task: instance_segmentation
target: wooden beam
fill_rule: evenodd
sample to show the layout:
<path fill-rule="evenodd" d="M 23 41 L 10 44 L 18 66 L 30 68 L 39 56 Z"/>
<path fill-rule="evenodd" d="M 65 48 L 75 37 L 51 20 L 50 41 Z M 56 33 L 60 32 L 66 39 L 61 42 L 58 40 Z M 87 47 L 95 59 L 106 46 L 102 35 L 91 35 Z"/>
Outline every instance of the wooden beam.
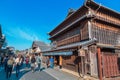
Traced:
<path fill-rule="evenodd" d="M 88 27 L 89 39 L 92 39 L 92 25 L 90 21 L 88 21 Z"/>
<path fill-rule="evenodd" d="M 97 49 L 98 53 L 98 64 L 99 76 L 100 80 L 102 80 L 102 71 L 101 58 L 101 49 L 99 48 Z"/>

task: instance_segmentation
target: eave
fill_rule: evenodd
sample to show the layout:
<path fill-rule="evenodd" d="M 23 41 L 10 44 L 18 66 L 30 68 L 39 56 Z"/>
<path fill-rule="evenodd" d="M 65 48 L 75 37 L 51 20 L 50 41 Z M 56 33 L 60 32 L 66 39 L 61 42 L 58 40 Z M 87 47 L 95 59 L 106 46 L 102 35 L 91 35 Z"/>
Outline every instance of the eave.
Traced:
<path fill-rule="evenodd" d="M 51 39 L 58 35 L 72 26 L 81 21 L 85 19 L 92 18 L 93 17 L 92 13 L 90 16 L 90 14 L 86 14 L 84 15 L 71 23 L 71 24 L 68 25 L 64 28 L 56 33 L 57 34 L 52 35 L 49 39 Z"/>
<path fill-rule="evenodd" d="M 105 48 L 112 49 L 116 49 L 120 50 L 120 45 L 118 46 L 119 45 L 115 45 L 105 44 L 97 43 L 96 45 L 101 48 Z"/>
<path fill-rule="evenodd" d="M 58 47 L 56 49 L 52 49 L 47 51 L 45 51 L 42 53 L 50 52 L 64 50 L 68 50 L 66 49 L 72 50 L 73 49 L 74 51 L 74 48 L 82 47 L 89 46 L 96 43 L 98 41 L 95 39 L 90 39 L 92 40 L 87 40 L 83 41 L 70 44 Z"/>
<path fill-rule="evenodd" d="M 107 19 L 106 21 L 105 18 L 99 17 L 97 16 L 93 19 L 100 21 L 104 23 L 109 23 L 107 24 L 113 25 L 119 28 L 120 28 L 120 23 L 116 23 Z"/>
<path fill-rule="evenodd" d="M 71 16 L 75 15 L 77 13 L 83 8 L 85 8 L 85 6 L 83 4 L 80 8 L 70 15 L 58 25 L 58 26 L 48 33 L 50 36 L 53 31 L 54 31 L 63 24 L 65 23 L 63 22 L 65 22 L 71 18 Z"/>
<path fill-rule="evenodd" d="M 100 5 L 100 8 L 104 9 L 111 12 L 112 13 L 113 13 L 119 17 L 120 19 L 120 12 L 118 12 L 112 9 L 102 5 L 95 2 L 96 1 L 91 0 L 87 0 L 86 3 L 87 5 L 90 4 L 94 6 L 98 6 L 99 7 Z"/>

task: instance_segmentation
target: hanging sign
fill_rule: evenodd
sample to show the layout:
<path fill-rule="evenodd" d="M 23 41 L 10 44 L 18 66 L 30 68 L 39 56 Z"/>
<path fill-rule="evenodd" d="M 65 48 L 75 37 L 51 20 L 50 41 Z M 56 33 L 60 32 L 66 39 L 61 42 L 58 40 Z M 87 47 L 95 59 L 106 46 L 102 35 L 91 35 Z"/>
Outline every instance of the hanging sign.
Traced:
<path fill-rule="evenodd" d="M 85 50 L 83 49 L 79 49 L 78 52 L 78 56 L 85 56 Z"/>

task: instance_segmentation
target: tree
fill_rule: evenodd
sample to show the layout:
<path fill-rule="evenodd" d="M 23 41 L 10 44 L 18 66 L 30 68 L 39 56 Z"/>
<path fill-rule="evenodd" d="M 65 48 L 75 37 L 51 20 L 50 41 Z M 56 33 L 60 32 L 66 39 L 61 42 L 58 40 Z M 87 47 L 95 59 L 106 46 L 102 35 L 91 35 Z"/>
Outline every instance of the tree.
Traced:
<path fill-rule="evenodd" d="M 2 47 L 5 48 L 9 45 L 8 44 L 6 40 L 5 40 Z"/>
<path fill-rule="evenodd" d="M 21 51 L 18 50 L 16 50 L 15 53 L 17 54 Z"/>

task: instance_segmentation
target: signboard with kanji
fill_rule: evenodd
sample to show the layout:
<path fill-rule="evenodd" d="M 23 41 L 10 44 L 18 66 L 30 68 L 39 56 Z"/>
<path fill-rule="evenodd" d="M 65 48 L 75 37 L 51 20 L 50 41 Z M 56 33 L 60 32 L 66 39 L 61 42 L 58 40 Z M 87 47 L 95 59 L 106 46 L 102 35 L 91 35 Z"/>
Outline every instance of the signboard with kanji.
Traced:
<path fill-rule="evenodd" d="M 85 56 L 85 50 L 83 49 L 79 49 L 78 51 L 78 55 L 81 56 Z"/>

